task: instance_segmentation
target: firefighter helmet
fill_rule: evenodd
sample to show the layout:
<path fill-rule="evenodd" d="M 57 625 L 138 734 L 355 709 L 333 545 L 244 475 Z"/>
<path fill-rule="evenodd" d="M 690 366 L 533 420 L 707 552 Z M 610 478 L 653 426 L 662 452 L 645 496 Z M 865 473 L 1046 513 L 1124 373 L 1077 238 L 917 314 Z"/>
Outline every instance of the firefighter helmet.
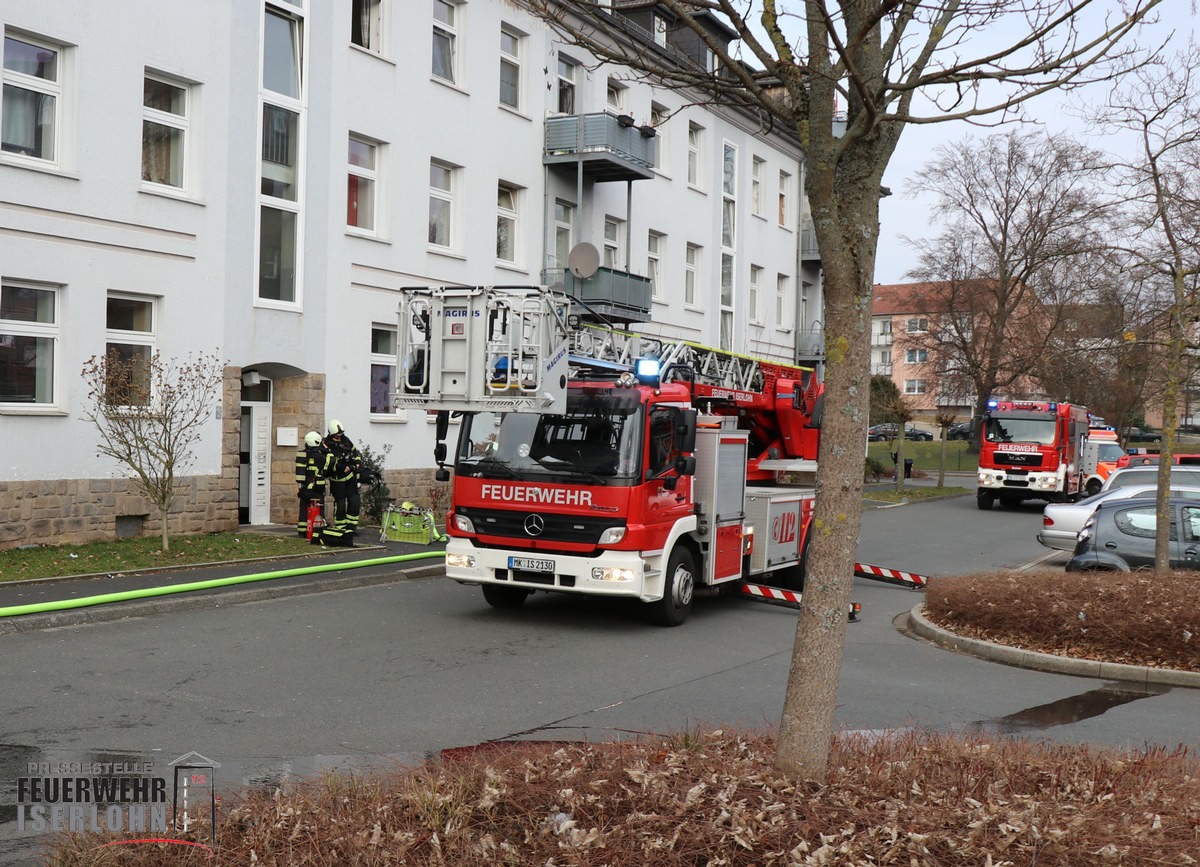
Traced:
<path fill-rule="evenodd" d="M 328 423 L 328 432 L 330 436 L 343 434 L 345 431 L 344 425 L 338 420 L 334 419 Z"/>
<path fill-rule="evenodd" d="M 308 447 L 315 447 L 321 444 L 322 439 L 319 433 L 315 431 L 310 431 L 305 437 L 305 445 Z"/>

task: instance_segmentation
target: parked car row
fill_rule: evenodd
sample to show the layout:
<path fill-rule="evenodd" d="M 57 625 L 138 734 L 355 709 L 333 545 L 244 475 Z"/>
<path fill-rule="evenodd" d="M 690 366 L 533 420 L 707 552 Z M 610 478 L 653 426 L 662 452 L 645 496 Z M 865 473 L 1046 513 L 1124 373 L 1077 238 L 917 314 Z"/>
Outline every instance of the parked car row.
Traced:
<path fill-rule="evenodd" d="M 896 423 L 882 423 L 868 427 L 868 441 L 879 442 L 891 440 L 896 438 L 899 427 Z M 904 429 L 904 436 L 906 440 L 915 441 L 933 441 L 933 433 L 909 425 Z"/>

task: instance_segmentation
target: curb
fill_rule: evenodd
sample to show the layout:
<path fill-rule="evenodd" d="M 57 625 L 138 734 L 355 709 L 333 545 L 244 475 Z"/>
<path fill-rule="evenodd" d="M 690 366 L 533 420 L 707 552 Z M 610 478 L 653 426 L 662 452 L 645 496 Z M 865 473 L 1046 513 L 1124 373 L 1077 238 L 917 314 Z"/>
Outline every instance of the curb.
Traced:
<path fill-rule="evenodd" d="M 0 619 L 0 635 L 25 633 L 66 626 L 73 626 L 152 616 L 193 609 L 209 608 L 340 590 L 372 586 L 406 580 L 444 575 L 444 564 L 431 565 L 373 575 L 358 573 L 330 578 L 323 576 L 311 581 L 273 586 L 266 583 L 240 590 L 225 590 L 198 595 L 190 593 L 140 602 L 124 603 L 119 602 L 44 614 L 33 614 Z"/>
<path fill-rule="evenodd" d="M 1170 669 L 1164 669 L 1065 657 L 1022 649 L 957 635 L 929 621 L 922 615 L 923 603 L 919 603 L 909 611 L 909 625 L 915 634 L 938 645 L 985 660 L 1048 672 L 1145 684 L 1157 684 L 1200 689 L 1200 673 Z"/>

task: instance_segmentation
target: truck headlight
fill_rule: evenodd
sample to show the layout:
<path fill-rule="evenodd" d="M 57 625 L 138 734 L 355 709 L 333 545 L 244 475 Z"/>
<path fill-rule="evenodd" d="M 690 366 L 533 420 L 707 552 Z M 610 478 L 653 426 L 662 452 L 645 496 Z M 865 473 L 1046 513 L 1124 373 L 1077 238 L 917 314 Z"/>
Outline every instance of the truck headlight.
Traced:
<path fill-rule="evenodd" d="M 598 544 L 603 545 L 611 545 L 622 541 L 626 533 L 626 527 L 610 527 L 604 531 L 599 539 Z"/>
<path fill-rule="evenodd" d="M 633 582 L 636 578 L 636 574 L 634 569 L 625 567 L 594 567 L 591 573 L 593 580 L 601 581 L 624 582 Z"/>
<path fill-rule="evenodd" d="M 469 517 L 459 513 L 455 513 L 454 519 L 456 528 L 460 531 L 470 534 L 474 534 L 475 530 L 473 523 Z"/>
<path fill-rule="evenodd" d="M 449 567 L 471 569 L 475 568 L 476 564 L 474 556 L 468 554 L 454 553 L 447 553 L 446 558 L 446 566 Z"/>

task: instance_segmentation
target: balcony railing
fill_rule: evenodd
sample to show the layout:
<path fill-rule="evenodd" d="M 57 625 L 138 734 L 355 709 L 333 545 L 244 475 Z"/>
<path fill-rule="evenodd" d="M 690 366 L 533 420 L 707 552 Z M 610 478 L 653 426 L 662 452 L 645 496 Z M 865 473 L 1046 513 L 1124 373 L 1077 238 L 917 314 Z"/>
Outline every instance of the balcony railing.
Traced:
<path fill-rule="evenodd" d="M 893 335 L 890 333 L 873 333 L 871 336 L 871 346 L 889 346 L 893 344 Z"/>
<path fill-rule="evenodd" d="M 823 327 L 819 324 L 814 324 L 799 331 L 796 338 L 796 354 L 801 360 L 824 356 L 824 338 Z"/>
<path fill-rule="evenodd" d="M 877 375 L 892 376 L 892 363 L 873 363 L 871 366 L 871 375 Z"/>
<path fill-rule="evenodd" d="M 820 257 L 815 230 L 810 228 L 801 230 L 800 239 L 801 249 L 800 249 L 802 261 L 819 261 Z"/>
<path fill-rule="evenodd" d="M 636 125 L 632 116 L 604 113 L 552 116 L 546 119 L 545 131 L 544 164 L 578 163 L 585 175 L 597 181 L 635 180 L 653 178 L 655 162 L 655 131 L 653 127 Z"/>
<path fill-rule="evenodd" d="M 590 278 L 577 278 L 567 269 L 548 269 L 543 271 L 542 278 L 545 285 L 562 290 L 586 303 L 587 309 L 608 317 L 628 321 L 650 322 L 652 284 L 649 278 L 600 266 Z"/>

